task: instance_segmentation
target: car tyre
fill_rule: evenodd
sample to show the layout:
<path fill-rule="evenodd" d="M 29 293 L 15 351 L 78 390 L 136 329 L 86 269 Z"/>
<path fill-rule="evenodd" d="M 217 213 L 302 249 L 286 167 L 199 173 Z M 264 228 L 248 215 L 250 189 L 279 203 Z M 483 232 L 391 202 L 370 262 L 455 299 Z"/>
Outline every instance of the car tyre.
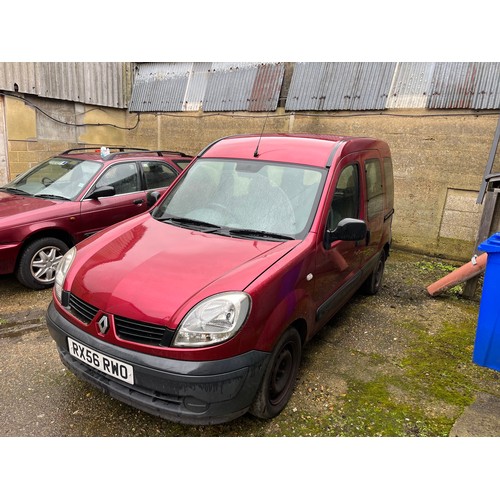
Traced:
<path fill-rule="evenodd" d="M 278 342 L 273 351 L 260 386 L 254 401 L 249 411 L 253 415 L 262 419 L 269 419 L 274 417 L 280 413 L 288 402 L 292 394 L 295 384 L 300 365 L 302 350 L 302 343 L 298 331 L 294 328 L 287 329 Z"/>
<path fill-rule="evenodd" d="M 17 271 L 17 278 L 22 285 L 35 290 L 39 290 L 51 287 L 54 284 L 57 265 L 69 248 L 66 243 L 56 238 L 50 237 L 46 237 L 34 241 L 27 245 L 21 255 Z"/>
<path fill-rule="evenodd" d="M 386 257 L 385 252 L 381 252 L 378 260 L 376 266 L 370 275 L 364 283 L 362 287 L 363 292 L 368 295 L 374 295 L 378 292 L 380 288 L 382 283 L 385 266 Z"/>

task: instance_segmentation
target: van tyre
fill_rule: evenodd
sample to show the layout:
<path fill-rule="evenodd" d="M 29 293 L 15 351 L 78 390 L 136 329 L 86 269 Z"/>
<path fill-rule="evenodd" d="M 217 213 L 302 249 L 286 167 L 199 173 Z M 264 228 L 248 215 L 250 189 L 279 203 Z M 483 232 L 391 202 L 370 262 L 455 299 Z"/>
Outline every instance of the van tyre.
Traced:
<path fill-rule="evenodd" d="M 298 332 L 295 328 L 288 328 L 281 337 L 273 351 L 260 386 L 255 399 L 249 411 L 253 415 L 262 419 L 269 419 L 274 417 L 280 413 L 288 402 L 292 394 L 295 384 L 300 365 L 302 349 L 302 344 L 300 336 Z"/>
<path fill-rule="evenodd" d="M 382 282 L 385 265 L 386 257 L 385 252 L 381 252 L 375 268 L 362 286 L 362 290 L 365 294 L 370 295 L 375 295 L 379 290 L 381 286 Z"/>
<path fill-rule="evenodd" d="M 21 284 L 32 289 L 39 290 L 50 287 L 54 284 L 57 265 L 69 248 L 64 242 L 56 238 L 50 237 L 46 237 L 31 242 L 24 250 L 19 261 L 17 272 L 17 278 Z"/>

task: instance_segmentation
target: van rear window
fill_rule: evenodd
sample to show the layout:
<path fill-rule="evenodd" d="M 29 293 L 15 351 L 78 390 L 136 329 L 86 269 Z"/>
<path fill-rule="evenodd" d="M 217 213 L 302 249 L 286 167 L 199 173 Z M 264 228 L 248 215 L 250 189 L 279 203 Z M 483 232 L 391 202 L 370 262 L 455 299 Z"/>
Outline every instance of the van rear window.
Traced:
<path fill-rule="evenodd" d="M 370 159 L 365 162 L 366 180 L 368 208 L 368 220 L 372 219 L 384 211 L 383 185 L 380 161 L 377 159 Z"/>

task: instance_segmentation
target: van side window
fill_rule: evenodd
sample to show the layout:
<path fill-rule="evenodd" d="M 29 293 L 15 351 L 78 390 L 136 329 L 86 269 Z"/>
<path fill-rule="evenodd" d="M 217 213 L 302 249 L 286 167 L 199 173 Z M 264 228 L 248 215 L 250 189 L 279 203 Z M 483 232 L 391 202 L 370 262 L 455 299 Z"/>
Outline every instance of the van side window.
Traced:
<path fill-rule="evenodd" d="M 368 220 L 372 219 L 384 211 L 383 185 L 381 167 L 380 161 L 377 159 L 370 159 L 365 162 L 367 196 L 368 216 Z"/>
<path fill-rule="evenodd" d="M 394 186 L 393 171 L 393 167 L 391 158 L 383 158 L 384 166 L 384 175 L 386 195 L 386 208 L 392 209 L 394 205 Z"/>
<path fill-rule="evenodd" d="M 328 215 L 327 226 L 327 230 L 334 230 L 342 219 L 347 218 L 358 218 L 359 210 L 359 193 L 358 166 L 354 164 L 344 168 L 339 177 Z"/>

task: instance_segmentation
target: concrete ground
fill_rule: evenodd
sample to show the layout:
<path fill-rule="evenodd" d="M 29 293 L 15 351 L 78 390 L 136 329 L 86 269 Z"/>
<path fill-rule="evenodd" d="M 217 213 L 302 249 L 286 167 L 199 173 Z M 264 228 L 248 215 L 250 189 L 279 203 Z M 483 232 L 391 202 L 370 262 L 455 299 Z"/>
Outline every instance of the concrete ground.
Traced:
<path fill-rule="evenodd" d="M 209 427 L 177 425 L 131 408 L 112 399 L 76 378 L 62 366 L 45 324 L 45 311 L 51 299 L 51 290 L 36 292 L 24 289 L 13 277 L 0 277 L 0 437 L 74 436 L 253 437 L 287 436 L 346 437 L 472 437 L 500 437 L 500 373 L 472 364 L 472 353 L 480 300 L 480 288 L 474 300 L 460 299 L 459 290 L 452 290 L 436 298 L 427 296 L 424 288 L 450 271 L 450 263 L 423 256 L 394 251 L 387 262 L 384 284 L 379 294 L 371 297 L 359 295 L 305 347 L 297 384 L 289 404 L 278 417 L 269 421 L 261 421 L 247 415 L 226 424 Z"/>

